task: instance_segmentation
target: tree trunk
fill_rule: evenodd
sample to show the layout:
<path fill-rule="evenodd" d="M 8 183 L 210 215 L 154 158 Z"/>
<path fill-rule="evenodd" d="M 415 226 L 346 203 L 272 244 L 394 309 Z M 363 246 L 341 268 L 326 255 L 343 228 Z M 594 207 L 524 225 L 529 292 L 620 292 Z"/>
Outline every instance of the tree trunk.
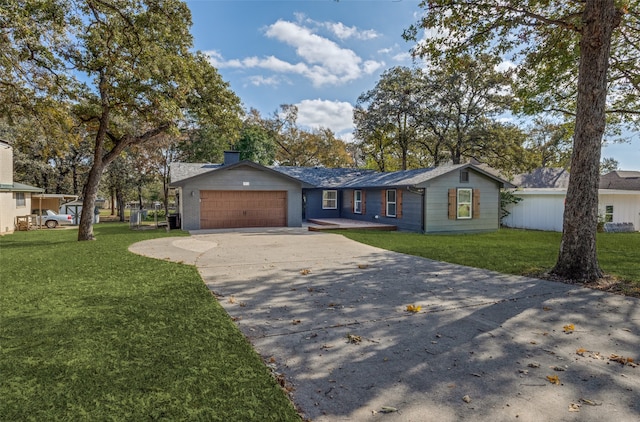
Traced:
<path fill-rule="evenodd" d="M 104 166 L 100 161 L 95 161 L 90 171 L 83 193 L 84 196 L 78 232 L 78 241 L 91 240 L 95 240 L 95 237 L 93 233 L 93 220 L 94 216 L 95 202 Z"/>
<path fill-rule="evenodd" d="M 104 142 L 107 132 L 110 110 L 108 106 L 108 101 L 104 89 L 106 84 L 104 74 L 102 74 L 100 81 L 100 90 L 102 101 L 102 112 L 97 132 L 95 137 L 93 162 L 85 185 L 83 189 L 83 205 L 78 232 L 78 241 L 96 240 L 93 231 L 93 215 L 96 197 L 98 190 L 102 174 L 106 164 L 103 160 L 103 154 Z"/>
<path fill-rule="evenodd" d="M 117 205 L 119 220 L 121 222 L 125 222 L 125 202 L 123 193 L 121 189 L 120 188 L 116 188 L 116 197 Z"/>
<path fill-rule="evenodd" d="M 72 174 L 73 194 L 74 195 L 78 195 L 78 180 L 77 165 L 74 165 L 73 167 Z"/>
<path fill-rule="evenodd" d="M 111 216 L 117 215 L 115 213 L 115 188 L 111 187 L 110 190 L 111 209 Z"/>
<path fill-rule="evenodd" d="M 580 45 L 580 63 L 579 68 L 576 119 L 570 177 L 566 199 L 563 223 L 563 231 L 558 260 L 551 272 L 563 278 L 585 282 L 600 278 L 603 274 L 598 262 L 596 248 L 599 171 L 602 139 L 605 128 L 605 110 L 607 90 L 607 74 L 613 28 L 620 24 L 620 15 L 614 4 L 614 0 L 588 0 L 585 6 Z"/>

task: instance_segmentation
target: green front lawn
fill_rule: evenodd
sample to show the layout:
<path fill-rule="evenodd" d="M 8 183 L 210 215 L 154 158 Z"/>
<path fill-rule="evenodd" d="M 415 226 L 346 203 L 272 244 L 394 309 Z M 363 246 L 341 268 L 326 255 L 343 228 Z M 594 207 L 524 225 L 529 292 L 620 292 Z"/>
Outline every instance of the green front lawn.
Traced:
<path fill-rule="evenodd" d="M 134 242 L 167 235 L 165 230 L 130 231 L 127 224 L 96 224 L 95 230 L 98 240 L 94 242 L 76 242 L 77 230 L 46 230 L 14 233 L 0 238 L 0 421 L 122 420 L 137 421 L 165 420 L 248 421 L 292 421 L 300 420 L 293 407 L 262 361 L 204 285 L 194 267 L 145 258 L 128 252 L 127 247 Z"/>
<path fill-rule="evenodd" d="M 452 263 L 493 270 L 504 273 L 522 275 L 539 275 L 552 268 L 557 258 L 561 237 L 561 233 L 551 232 L 502 229 L 496 232 L 481 234 L 459 235 L 426 235 L 402 232 L 354 231 L 344 231 L 339 233 L 349 238 L 370 245 L 394 251 Z M 599 263 L 605 272 L 640 288 L 640 233 L 599 233 L 597 238 Z"/>

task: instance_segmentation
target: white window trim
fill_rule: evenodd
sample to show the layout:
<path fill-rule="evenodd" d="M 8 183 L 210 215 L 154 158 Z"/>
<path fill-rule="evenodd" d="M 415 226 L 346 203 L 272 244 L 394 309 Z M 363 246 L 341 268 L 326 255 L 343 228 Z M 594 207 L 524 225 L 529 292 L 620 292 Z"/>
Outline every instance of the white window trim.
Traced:
<path fill-rule="evenodd" d="M 337 209 L 337 190 L 323 190 L 322 195 L 322 209 Z M 329 193 L 333 193 L 334 194 L 334 198 L 329 198 L 327 197 Z M 334 203 L 334 205 L 332 206 L 328 205 L 330 201 Z"/>
<path fill-rule="evenodd" d="M 607 222 L 613 222 L 614 212 L 614 206 L 610 204 L 609 205 L 605 205 L 604 217 L 604 221 Z M 610 206 L 611 210 L 611 213 L 607 212 L 607 210 Z M 610 219 L 608 218 L 609 216 L 610 218 Z"/>
<path fill-rule="evenodd" d="M 473 219 L 473 189 L 469 188 L 458 188 L 456 194 L 456 219 Z M 469 216 L 460 216 L 460 205 L 469 205 Z M 460 193 L 465 191 L 469 192 L 469 202 L 460 202 Z"/>
<path fill-rule="evenodd" d="M 386 204 L 385 203 L 386 209 L 386 214 L 384 214 L 388 217 L 396 217 L 397 215 L 397 190 L 395 189 L 388 189 L 386 192 L 386 202 L 385 200 Z M 389 207 L 390 203 L 394 205 L 395 212 L 392 215 L 389 211 Z M 389 201 L 389 194 L 390 192 L 394 192 L 394 196 L 395 200 L 393 201 Z"/>
<path fill-rule="evenodd" d="M 15 192 L 15 195 L 14 195 L 16 203 L 16 208 L 25 208 L 26 206 L 26 194 L 23 192 Z M 21 196 L 21 198 L 18 197 Z"/>
<path fill-rule="evenodd" d="M 354 213 L 357 214 L 362 214 L 362 190 L 355 190 L 354 193 Z"/>

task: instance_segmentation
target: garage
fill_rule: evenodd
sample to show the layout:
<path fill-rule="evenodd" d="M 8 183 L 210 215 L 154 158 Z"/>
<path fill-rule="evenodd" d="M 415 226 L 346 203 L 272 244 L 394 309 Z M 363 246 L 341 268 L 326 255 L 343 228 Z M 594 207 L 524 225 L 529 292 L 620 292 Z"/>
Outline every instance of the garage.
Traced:
<path fill-rule="evenodd" d="M 200 190 L 200 229 L 207 229 L 261 227 L 287 227 L 287 191 L 250 191 L 216 190 Z"/>

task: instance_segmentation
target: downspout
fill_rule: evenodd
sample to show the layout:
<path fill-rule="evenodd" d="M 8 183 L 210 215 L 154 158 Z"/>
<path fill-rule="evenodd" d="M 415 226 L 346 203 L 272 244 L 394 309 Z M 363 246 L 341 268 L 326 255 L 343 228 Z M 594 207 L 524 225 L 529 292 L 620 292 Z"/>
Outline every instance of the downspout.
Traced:
<path fill-rule="evenodd" d="M 422 221 L 422 226 L 421 228 L 422 234 L 426 234 L 427 229 L 426 225 L 427 221 L 426 210 L 427 207 L 425 205 L 427 190 L 426 188 L 423 188 L 421 193 L 420 191 L 420 196 L 422 197 L 420 200 L 420 207 L 422 208 L 422 212 L 420 213 L 422 217 L 421 219 Z"/>

